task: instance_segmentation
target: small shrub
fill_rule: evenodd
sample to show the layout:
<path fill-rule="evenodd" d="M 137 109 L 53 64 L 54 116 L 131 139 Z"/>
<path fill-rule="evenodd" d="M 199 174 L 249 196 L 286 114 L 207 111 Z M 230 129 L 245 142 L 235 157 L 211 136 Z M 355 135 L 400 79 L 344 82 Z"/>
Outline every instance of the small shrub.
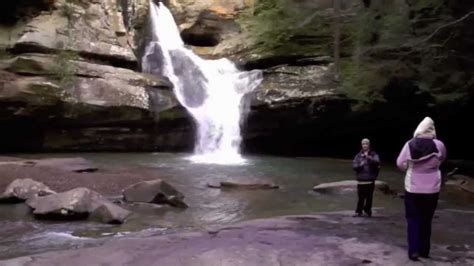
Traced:
<path fill-rule="evenodd" d="M 77 69 L 73 62 L 73 61 L 78 59 L 78 53 L 74 51 L 67 50 L 63 50 L 56 56 L 51 69 L 52 74 L 54 79 L 58 81 L 58 85 L 65 90 L 69 87 L 75 82 Z"/>

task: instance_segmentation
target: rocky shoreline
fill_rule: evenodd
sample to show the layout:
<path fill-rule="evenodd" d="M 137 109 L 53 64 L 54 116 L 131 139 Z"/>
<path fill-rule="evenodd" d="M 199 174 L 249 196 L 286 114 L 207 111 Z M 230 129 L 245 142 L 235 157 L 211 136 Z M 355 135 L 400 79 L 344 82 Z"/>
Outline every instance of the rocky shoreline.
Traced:
<path fill-rule="evenodd" d="M 474 212 L 450 210 L 437 211 L 433 224 L 433 245 L 431 258 L 418 262 L 409 262 L 406 251 L 404 220 L 402 213 L 393 213 L 383 209 L 376 211 L 373 218 L 352 218 L 352 212 L 342 212 L 280 217 L 265 219 L 253 220 L 219 228 L 210 228 L 205 231 L 190 232 L 143 238 L 126 237 L 109 241 L 98 247 L 52 252 L 0 261 L 0 265 L 10 266 L 15 265 L 60 265 L 67 260 L 69 265 L 193 265 L 305 265 L 464 265 L 472 265 L 474 261 L 473 239 L 474 225 L 465 221 L 474 219 Z"/>

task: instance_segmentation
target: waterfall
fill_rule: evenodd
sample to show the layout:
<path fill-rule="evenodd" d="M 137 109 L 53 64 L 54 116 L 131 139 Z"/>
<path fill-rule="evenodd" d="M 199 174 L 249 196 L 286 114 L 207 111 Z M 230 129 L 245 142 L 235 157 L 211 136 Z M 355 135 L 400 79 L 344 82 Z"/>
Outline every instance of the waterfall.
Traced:
<path fill-rule="evenodd" d="M 152 41 L 147 45 L 142 62 L 144 71 L 154 74 L 158 74 L 168 77 L 174 87 L 174 92 L 180 102 L 192 115 L 197 125 L 197 137 L 194 154 L 192 161 L 205 163 L 236 164 L 244 162 L 240 154 L 240 146 L 241 140 L 240 125 L 245 113 L 243 109 L 243 96 L 257 87 L 262 81 L 262 71 L 255 70 L 246 72 L 238 70 L 236 66 L 228 59 L 210 60 L 204 60 L 185 47 L 178 28 L 171 13 L 161 1 L 158 6 L 150 0 L 150 14 L 152 26 Z"/>

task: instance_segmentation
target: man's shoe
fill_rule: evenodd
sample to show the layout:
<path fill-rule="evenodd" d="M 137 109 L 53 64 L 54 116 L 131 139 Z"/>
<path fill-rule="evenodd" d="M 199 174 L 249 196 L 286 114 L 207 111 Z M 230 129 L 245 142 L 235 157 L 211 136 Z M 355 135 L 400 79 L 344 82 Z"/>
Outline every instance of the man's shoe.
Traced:
<path fill-rule="evenodd" d="M 355 217 L 362 217 L 362 213 L 356 213 L 352 216 Z"/>

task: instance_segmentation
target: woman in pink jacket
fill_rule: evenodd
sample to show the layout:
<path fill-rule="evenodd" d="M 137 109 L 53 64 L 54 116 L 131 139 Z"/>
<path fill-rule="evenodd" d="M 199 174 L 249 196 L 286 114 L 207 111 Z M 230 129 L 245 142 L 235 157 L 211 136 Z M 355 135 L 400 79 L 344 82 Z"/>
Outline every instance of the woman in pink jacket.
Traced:
<path fill-rule="evenodd" d="M 440 141 L 436 139 L 436 134 L 433 120 L 426 116 L 414 132 L 414 138 L 407 142 L 403 148 L 397 159 L 397 166 L 404 171 L 406 171 L 405 180 L 405 214 L 407 223 L 408 245 L 408 255 L 411 260 L 418 260 L 418 257 L 429 258 L 432 219 L 438 202 L 441 180 L 440 164 L 446 159 L 446 152 L 445 145 Z"/>

